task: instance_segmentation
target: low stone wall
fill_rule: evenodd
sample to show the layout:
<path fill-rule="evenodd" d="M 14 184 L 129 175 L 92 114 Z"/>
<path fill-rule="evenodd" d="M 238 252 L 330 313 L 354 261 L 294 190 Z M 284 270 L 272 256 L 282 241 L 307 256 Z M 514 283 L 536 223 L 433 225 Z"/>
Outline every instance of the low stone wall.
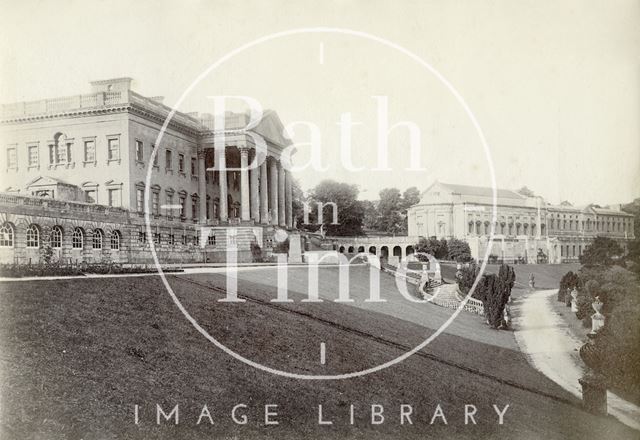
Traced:
<path fill-rule="evenodd" d="M 150 264 L 154 262 L 153 254 L 149 238 L 153 240 L 157 258 L 162 263 L 183 263 L 227 262 L 228 251 L 233 250 L 238 263 L 252 262 L 251 242 L 258 243 L 265 254 L 270 251 L 274 230 L 258 226 L 205 226 L 196 224 L 191 221 L 170 220 L 159 218 L 152 220 L 150 238 L 143 216 L 122 209 L 76 202 L 69 202 L 4 194 L 0 193 L 0 226 L 7 225 L 0 247 L 0 264 L 36 264 L 44 261 L 44 249 L 51 250 L 51 260 L 64 264 L 95 263 L 117 263 Z M 27 242 L 27 230 L 31 227 L 37 228 L 37 244 Z M 54 228 L 61 232 L 60 243 L 51 242 Z M 74 231 L 81 231 L 80 246 L 74 243 Z M 99 245 L 94 244 L 94 236 L 98 239 Z"/>

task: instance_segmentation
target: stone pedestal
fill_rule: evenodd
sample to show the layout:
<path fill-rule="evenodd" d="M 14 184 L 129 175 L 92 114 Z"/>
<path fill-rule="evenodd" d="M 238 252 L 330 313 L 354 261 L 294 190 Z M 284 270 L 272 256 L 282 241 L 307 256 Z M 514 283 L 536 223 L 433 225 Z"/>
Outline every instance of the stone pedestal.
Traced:
<path fill-rule="evenodd" d="M 288 263 L 302 263 L 303 261 L 302 257 L 301 242 L 301 236 L 298 234 L 289 234 L 289 252 Z"/>
<path fill-rule="evenodd" d="M 604 379 L 597 375 L 587 375 L 580 379 L 579 382 L 582 387 L 583 403 L 585 409 L 594 414 L 603 415 L 607 415 L 607 397 L 606 384 Z"/>

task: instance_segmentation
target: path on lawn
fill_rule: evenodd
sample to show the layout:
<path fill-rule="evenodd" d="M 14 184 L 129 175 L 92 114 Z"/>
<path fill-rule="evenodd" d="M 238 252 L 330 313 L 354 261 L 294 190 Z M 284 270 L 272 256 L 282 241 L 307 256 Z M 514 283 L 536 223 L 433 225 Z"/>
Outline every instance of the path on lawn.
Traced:
<path fill-rule="evenodd" d="M 557 289 L 527 292 L 519 305 L 519 315 L 515 320 L 515 334 L 516 340 L 522 351 L 526 353 L 531 363 L 534 367 L 563 388 L 578 397 L 582 398 L 581 386 L 577 380 L 582 377 L 586 367 L 579 356 L 579 348 L 584 342 L 579 340 L 571 333 L 567 323 L 553 309 L 550 302 L 554 300 Z M 623 423 L 635 429 L 640 430 L 640 408 L 609 391 L 607 395 L 609 413 Z"/>

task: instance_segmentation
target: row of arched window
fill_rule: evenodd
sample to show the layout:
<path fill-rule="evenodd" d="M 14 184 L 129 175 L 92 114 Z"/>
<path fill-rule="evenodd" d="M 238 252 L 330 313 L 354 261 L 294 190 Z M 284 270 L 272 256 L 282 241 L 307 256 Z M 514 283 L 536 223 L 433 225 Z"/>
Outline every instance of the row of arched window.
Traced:
<path fill-rule="evenodd" d="M 90 243 L 85 243 L 85 231 L 80 227 L 75 227 L 72 232 L 71 243 L 73 249 L 83 249 L 86 244 L 90 244 L 92 249 L 101 249 L 106 245 L 105 238 L 105 233 L 100 229 L 94 229 Z M 40 248 L 42 244 L 42 236 L 40 227 L 35 224 L 30 224 L 26 231 L 26 248 Z M 14 247 L 15 241 L 15 227 L 10 223 L 4 223 L 0 228 L 0 247 Z M 61 227 L 56 225 L 51 230 L 49 243 L 52 248 L 62 248 L 64 232 Z M 120 250 L 122 234 L 117 230 L 113 230 L 110 235 L 109 240 L 110 249 L 115 250 Z"/>

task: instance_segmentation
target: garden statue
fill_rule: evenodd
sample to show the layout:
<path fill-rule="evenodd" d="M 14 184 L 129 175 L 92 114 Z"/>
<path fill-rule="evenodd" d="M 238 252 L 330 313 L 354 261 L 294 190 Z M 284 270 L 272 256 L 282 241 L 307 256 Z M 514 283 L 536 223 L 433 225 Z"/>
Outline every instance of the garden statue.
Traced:
<path fill-rule="evenodd" d="M 535 287 L 535 277 L 533 273 L 530 273 L 529 276 L 529 285 L 531 289 L 534 289 Z"/>
<path fill-rule="evenodd" d="M 592 321 L 592 329 L 591 334 L 595 334 L 604 326 L 605 318 L 601 313 L 603 304 L 597 295 L 592 305 L 592 307 L 595 312 L 591 317 Z"/>
<path fill-rule="evenodd" d="M 511 318 L 510 310 L 510 306 L 508 304 L 504 306 L 503 315 L 503 323 L 502 327 L 506 329 L 510 328 Z"/>
<path fill-rule="evenodd" d="M 577 299 L 578 293 L 577 289 L 574 287 L 570 294 L 572 298 L 571 303 L 571 311 L 573 312 L 577 312 L 579 311 L 577 303 Z"/>
<path fill-rule="evenodd" d="M 456 268 L 456 272 L 455 277 L 456 275 L 456 279 L 460 280 L 461 279 L 463 274 L 462 273 L 462 265 L 461 263 L 457 263 Z"/>

